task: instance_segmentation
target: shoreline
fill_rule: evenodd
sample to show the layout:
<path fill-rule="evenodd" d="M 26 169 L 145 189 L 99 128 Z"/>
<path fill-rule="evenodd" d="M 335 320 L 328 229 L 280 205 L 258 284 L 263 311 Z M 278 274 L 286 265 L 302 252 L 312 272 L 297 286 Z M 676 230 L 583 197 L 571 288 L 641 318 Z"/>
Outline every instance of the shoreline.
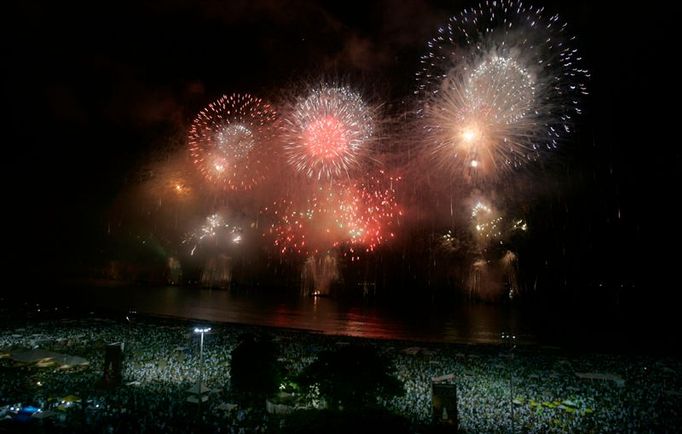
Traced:
<path fill-rule="evenodd" d="M 364 337 L 380 339 L 472 345 L 481 344 L 498 345 L 503 332 L 516 335 L 518 345 L 554 348 L 577 352 L 602 352 L 616 354 L 641 354 L 666 355 L 675 354 L 682 341 L 671 325 L 675 317 L 661 313 L 657 322 L 625 321 L 622 312 L 603 312 L 586 307 L 584 311 L 575 311 L 570 304 L 563 309 L 520 303 L 499 305 L 480 303 L 423 303 L 418 299 L 410 304 L 383 299 L 314 298 L 273 292 L 198 289 L 174 286 L 150 287 L 93 287 L 67 288 L 44 286 L 36 292 L 14 291 L 13 295 L 0 297 L 0 327 L 7 317 L 39 320 L 48 315 L 45 310 L 56 310 L 56 314 L 86 315 L 92 311 L 114 318 L 123 318 L 132 309 L 150 316 L 229 324 L 241 324 L 307 331 L 331 335 Z"/>

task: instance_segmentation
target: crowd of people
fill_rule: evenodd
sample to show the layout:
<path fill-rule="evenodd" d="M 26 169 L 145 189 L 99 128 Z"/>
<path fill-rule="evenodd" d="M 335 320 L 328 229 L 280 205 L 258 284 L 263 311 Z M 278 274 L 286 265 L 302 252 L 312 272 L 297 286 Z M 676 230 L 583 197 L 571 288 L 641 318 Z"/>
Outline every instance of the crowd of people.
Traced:
<path fill-rule="evenodd" d="M 505 432 L 514 431 L 531 433 L 598 432 L 668 432 L 682 423 L 682 401 L 676 391 L 682 390 L 679 373 L 682 366 L 679 359 L 595 354 L 567 354 L 553 349 L 513 348 L 497 347 L 445 348 L 435 351 L 428 349 L 415 354 L 397 353 L 394 358 L 398 377 L 405 383 L 406 395 L 387 401 L 386 406 L 425 424 L 431 417 L 431 378 L 452 374 L 457 385 L 459 422 L 465 432 Z M 576 374 L 584 372 L 605 373 L 624 381 L 579 378 Z"/>
<path fill-rule="evenodd" d="M 379 403 L 386 408 L 409 419 L 417 432 L 432 422 L 431 379 L 453 373 L 457 391 L 459 427 L 464 432 L 556 432 L 666 432 L 682 424 L 681 363 L 679 358 L 624 355 L 570 354 L 557 349 L 522 347 L 438 344 L 421 344 L 393 341 L 374 341 L 285 330 L 213 324 L 210 332 L 204 336 L 203 365 L 200 356 L 199 338 L 190 322 L 148 318 L 117 321 L 92 317 L 10 327 L 0 331 L 0 389 L 0 405 L 22 403 L 48 409 L 62 402 L 65 395 L 77 396 L 78 401 L 58 413 L 59 417 L 43 423 L 53 423 L 55 432 L 193 432 L 238 433 L 277 431 L 286 421 L 285 417 L 269 415 L 264 404 L 245 404 L 230 392 L 230 355 L 244 333 L 269 334 L 278 346 L 280 359 L 292 378 L 314 360 L 317 353 L 351 342 L 373 345 L 393 362 L 394 373 L 404 385 L 405 394 Z M 19 365 L 7 357 L 13 350 L 37 348 L 83 357 L 89 361 L 89 366 L 66 369 Z M 113 342 L 124 342 L 123 384 L 116 387 L 103 387 L 104 345 Z M 193 394 L 188 390 L 197 384 L 200 373 L 207 390 L 208 400 L 200 405 L 187 400 Z M 578 377 L 577 373 L 602 373 L 623 381 Z"/>

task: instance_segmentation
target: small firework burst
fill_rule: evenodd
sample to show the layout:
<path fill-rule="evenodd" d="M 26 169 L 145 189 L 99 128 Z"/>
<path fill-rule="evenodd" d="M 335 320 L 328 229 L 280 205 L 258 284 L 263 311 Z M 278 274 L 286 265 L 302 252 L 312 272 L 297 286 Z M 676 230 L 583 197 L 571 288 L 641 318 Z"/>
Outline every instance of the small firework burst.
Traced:
<path fill-rule="evenodd" d="M 400 181 L 400 177 L 388 177 L 381 171 L 379 176 L 368 176 L 363 180 L 333 187 L 329 186 L 318 186 L 306 199 L 278 201 L 263 211 L 274 217 L 275 221 L 265 234 L 274 238 L 274 243 L 281 253 L 293 252 L 305 254 L 314 254 L 337 247 L 346 246 L 351 255 L 360 250 L 371 252 L 381 244 L 394 237 L 402 211 L 396 200 L 395 183 Z"/>
<path fill-rule="evenodd" d="M 210 104 L 197 115 L 189 131 L 189 148 L 193 161 L 199 170 L 210 183 L 219 187 L 236 190 L 247 190 L 252 188 L 263 179 L 268 169 L 268 156 L 265 149 L 272 141 L 274 134 L 274 124 L 278 116 L 271 106 L 260 99 L 247 94 L 233 94 L 221 98 Z"/>
<path fill-rule="evenodd" d="M 480 249 L 485 249 L 490 243 L 495 242 L 501 245 L 506 245 L 514 238 L 520 235 L 528 230 L 528 225 L 525 219 L 521 218 L 506 218 L 501 211 L 495 208 L 486 199 L 480 198 L 475 201 L 471 209 L 471 233 L 474 235 Z"/>
<path fill-rule="evenodd" d="M 220 213 L 215 213 L 206 217 L 205 222 L 194 231 L 188 234 L 184 239 L 183 244 L 191 245 L 190 256 L 194 254 L 200 245 L 210 243 L 218 248 L 233 245 L 239 245 L 242 241 L 242 228 L 228 223 Z"/>
<path fill-rule="evenodd" d="M 158 204 L 162 204 L 166 202 L 186 202 L 193 198 L 194 192 L 192 185 L 194 180 L 192 176 L 191 165 L 188 161 L 174 156 L 151 164 L 144 172 L 141 183 L 144 191 L 152 197 Z"/>
<path fill-rule="evenodd" d="M 472 222 L 474 226 L 476 236 L 479 238 L 479 241 L 485 243 L 502 237 L 502 222 L 503 218 L 488 205 L 479 200 L 472 209 Z"/>

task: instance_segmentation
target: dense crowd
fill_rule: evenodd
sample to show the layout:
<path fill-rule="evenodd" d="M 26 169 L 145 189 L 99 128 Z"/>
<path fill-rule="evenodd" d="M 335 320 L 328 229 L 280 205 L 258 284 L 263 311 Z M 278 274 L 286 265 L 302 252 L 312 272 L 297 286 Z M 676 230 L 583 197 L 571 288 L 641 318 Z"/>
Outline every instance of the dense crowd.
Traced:
<path fill-rule="evenodd" d="M 513 423 L 514 431 L 534 433 L 567 432 L 674 432 L 682 421 L 680 410 L 682 401 L 677 393 L 682 385 L 679 375 L 682 366 L 677 358 L 658 358 L 596 354 L 568 355 L 555 350 L 492 348 L 474 347 L 435 351 L 426 350 L 414 355 L 398 353 L 394 358 L 398 376 L 405 384 L 406 395 L 386 402 L 387 406 L 418 421 L 426 422 L 431 418 L 430 378 L 454 373 L 458 396 L 458 410 L 460 425 L 465 432 L 510 432 Z M 591 380 L 580 379 L 576 374 L 581 372 L 608 373 L 625 381 Z"/>
<path fill-rule="evenodd" d="M 131 322 L 89 318 L 22 326 L 0 330 L 0 356 L 18 349 L 38 348 L 83 357 L 90 362 L 89 366 L 64 370 L 53 367 L 18 366 L 7 357 L 0 359 L 0 405 L 28 402 L 48 409 L 68 395 L 77 396 L 80 400 L 51 420 L 54 431 L 169 433 L 190 431 L 238 433 L 276 431 L 287 420 L 267 414 L 264 404 L 246 405 L 230 392 L 230 355 L 243 333 L 268 333 L 280 348 L 280 359 L 292 377 L 313 361 L 318 353 L 356 339 L 300 332 L 229 325 L 214 325 L 204 341 L 202 377 L 208 389 L 209 400 L 202 406 L 186 401 L 200 374 L 199 337 L 188 322 L 148 319 Z M 380 403 L 388 409 L 410 419 L 417 432 L 431 421 L 431 378 L 453 373 L 457 387 L 459 424 L 463 432 L 509 432 L 512 423 L 518 432 L 670 432 L 682 425 L 680 410 L 682 403 L 680 374 L 682 366 L 679 358 L 593 354 L 569 354 L 559 350 L 533 347 L 477 346 L 414 343 L 364 340 L 392 359 L 396 375 L 404 384 L 406 394 Z M 105 343 L 125 341 L 124 384 L 114 389 L 101 386 Z M 579 378 L 576 373 L 603 373 L 623 381 Z"/>

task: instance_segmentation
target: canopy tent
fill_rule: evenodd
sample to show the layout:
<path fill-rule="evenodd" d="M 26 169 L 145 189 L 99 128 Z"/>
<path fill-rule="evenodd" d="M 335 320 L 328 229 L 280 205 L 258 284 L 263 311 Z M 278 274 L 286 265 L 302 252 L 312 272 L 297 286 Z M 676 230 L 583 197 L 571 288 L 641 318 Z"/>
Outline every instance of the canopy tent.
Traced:
<path fill-rule="evenodd" d="M 40 411 L 40 409 L 36 407 L 30 405 L 21 408 L 14 417 L 14 420 L 21 422 L 25 422 L 29 421 L 32 416 L 36 413 Z"/>
<path fill-rule="evenodd" d="M 60 368 L 68 368 L 78 366 L 86 366 L 90 363 L 85 359 L 81 357 L 68 355 L 39 349 L 32 349 L 30 350 L 17 351 L 10 353 L 9 358 L 17 363 L 28 364 L 34 364 L 41 367 L 44 367 L 56 365 Z"/>
<path fill-rule="evenodd" d="M 77 396 L 73 395 L 68 395 L 63 398 L 62 397 L 62 401 L 69 403 L 80 402 L 81 400 L 82 399 Z"/>
<path fill-rule="evenodd" d="M 591 372 L 585 373 L 580 373 L 576 372 L 575 375 L 582 379 L 587 379 L 605 381 L 612 381 L 616 384 L 620 386 L 624 386 L 624 379 L 617 375 L 606 373 L 595 373 Z"/>
<path fill-rule="evenodd" d="M 218 410 L 227 411 L 231 411 L 238 407 L 238 404 L 228 403 L 223 402 L 216 407 Z"/>
<path fill-rule="evenodd" d="M 194 403 L 196 404 L 199 403 L 199 396 L 197 395 L 192 395 L 187 398 L 187 402 Z M 201 402 L 206 402 L 208 399 L 208 397 L 204 395 L 202 395 L 201 398 Z"/>
<path fill-rule="evenodd" d="M 206 385 L 202 384 L 200 389 L 199 384 L 196 383 L 186 391 L 190 393 L 196 395 L 200 394 L 204 394 L 210 391 L 212 389 L 209 389 Z"/>
<path fill-rule="evenodd" d="M 54 359 L 60 367 L 84 366 L 89 365 L 89 361 L 79 356 L 65 355 L 59 355 L 61 356 Z"/>
<path fill-rule="evenodd" d="M 43 411 L 37 412 L 32 415 L 32 418 L 37 419 L 46 419 L 52 417 L 53 417 L 57 414 L 52 411 L 48 410 L 49 411 Z"/>
<path fill-rule="evenodd" d="M 10 353 L 10 359 L 17 362 L 21 363 L 32 364 L 37 363 L 44 360 L 49 360 L 60 354 L 44 350 L 36 349 L 31 350 L 17 351 Z"/>

